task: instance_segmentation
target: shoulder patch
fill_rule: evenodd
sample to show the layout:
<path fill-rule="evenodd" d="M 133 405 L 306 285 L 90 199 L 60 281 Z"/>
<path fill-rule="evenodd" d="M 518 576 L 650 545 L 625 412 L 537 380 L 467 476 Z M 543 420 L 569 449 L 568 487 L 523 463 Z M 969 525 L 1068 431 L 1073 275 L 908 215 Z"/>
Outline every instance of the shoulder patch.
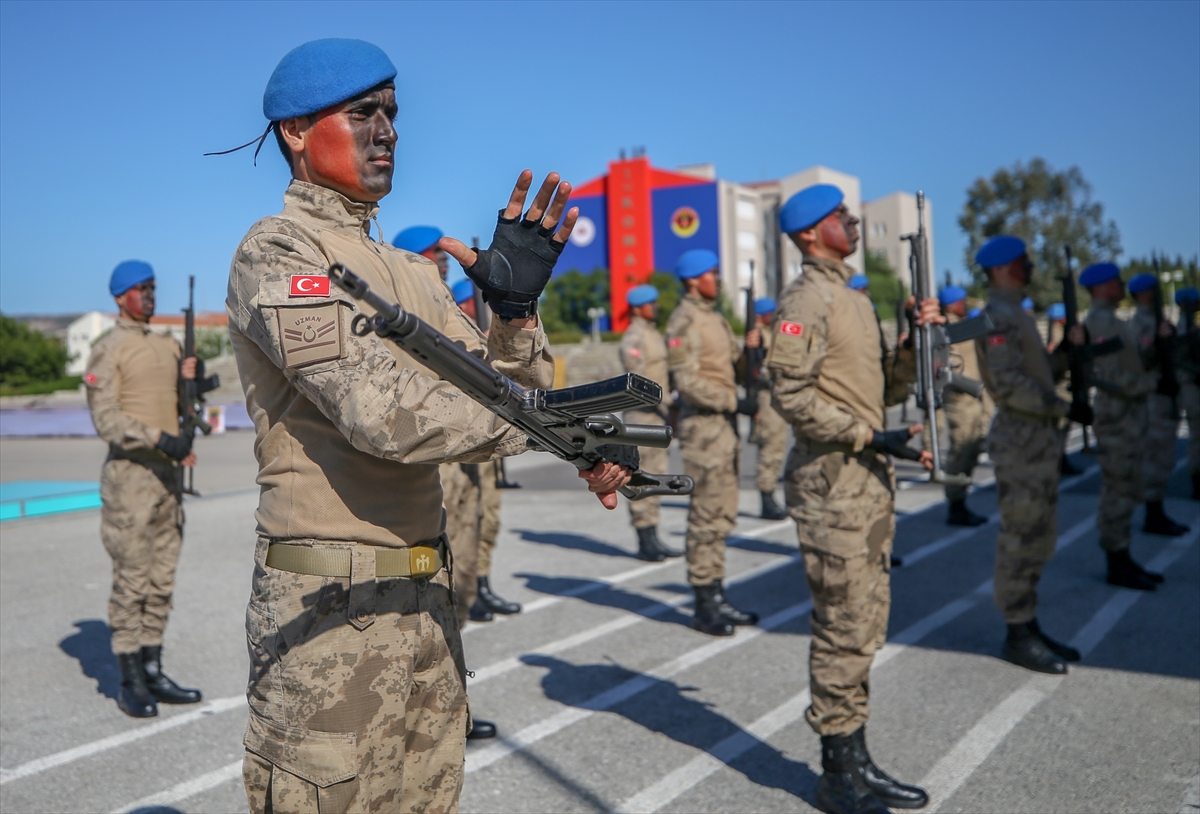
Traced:
<path fill-rule="evenodd" d="M 340 327 L 340 306 L 336 301 L 317 306 L 282 307 L 277 309 L 282 349 L 286 368 L 292 369 L 319 362 L 339 358 L 342 354 L 342 333 Z"/>
<path fill-rule="evenodd" d="M 798 337 L 802 335 L 803 331 L 803 324 L 782 320 L 780 323 L 779 333 L 781 334 Z"/>
<path fill-rule="evenodd" d="M 83 378 L 83 382 L 90 387 L 95 387 L 98 382 L 98 378 L 93 372 L 89 371 L 84 374 Z"/>
<path fill-rule="evenodd" d="M 682 343 L 682 337 L 673 337 L 668 340 L 668 347 L 673 348 L 679 347 Z"/>
<path fill-rule="evenodd" d="M 330 280 L 328 276 L 320 275 L 291 275 L 289 297 L 328 297 L 330 293 Z"/>
<path fill-rule="evenodd" d="M 629 355 L 636 358 L 640 357 L 642 355 L 640 349 L 636 347 L 633 347 L 628 350 Z"/>
<path fill-rule="evenodd" d="M 807 343 L 803 336 L 804 329 L 803 324 L 784 320 L 780 320 L 777 334 L 768 351 L 767 364 L 777 364 L 791 366 L 798 366 L 802 364 L 807 348 Z"/>
<path fill-rule="evenodd" d="M 1004 334 L 993 334 L 987 338 L 988 344 L 993 346 L 1004 345 L 1006 340 Z"/>

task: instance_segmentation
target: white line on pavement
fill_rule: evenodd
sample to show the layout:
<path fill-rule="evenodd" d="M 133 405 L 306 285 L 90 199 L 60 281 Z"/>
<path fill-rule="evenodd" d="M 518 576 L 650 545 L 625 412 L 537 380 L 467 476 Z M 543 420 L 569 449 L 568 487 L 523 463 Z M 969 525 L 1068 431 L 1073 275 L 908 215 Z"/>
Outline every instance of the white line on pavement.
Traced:
<path fill-rule="evenodd" d="M 197 709 L 161 720 L 56 753 L 32 760 L 11 769 L 0 770 L 0 785 L 29 776 L 175 728 L 230 710 L 245 707 L 247 698 L 243 695 L 214 700 Z"/>
<path fill-rule="evenodd" d="M 124 814 L 146 808 L 165 806 L 177 803 L 229 781 L 241 778 L 243 761 L 240 759 L 219 769 L 181 783 L 161 792 L 145 797 L 114 810 L 112 814 Z"/>

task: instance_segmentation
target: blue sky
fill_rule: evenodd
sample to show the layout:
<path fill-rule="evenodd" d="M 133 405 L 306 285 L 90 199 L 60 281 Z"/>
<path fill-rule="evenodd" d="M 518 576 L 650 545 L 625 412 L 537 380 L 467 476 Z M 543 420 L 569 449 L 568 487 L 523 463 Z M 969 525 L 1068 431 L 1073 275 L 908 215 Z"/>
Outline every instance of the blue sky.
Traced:
<path fill-rule="evenodd" d="M 288 173 L 270 140 L 254 168 L 249 152 L 205 159 L 201 153 L 236 146 L 262 131 L 261 90 L 280 56 L 302 41 L 329 36 L 366 38 L 385 49 L 397 66 L 400 116 L 395 190 L 382 206 L 381 221 L 388 239 L 407 224 L 434 223 L 456 237 L 487 236 L 518 172 L 527 166 L 540 175 L 554 168 L 578 184 L 602 173 L 620 149 L 643 145 L 657 167 L 713 161 L 721 178 L 740 182 L 778 177 L 818 163 L 858 175 L 866 198 L 922 187 L 934 203 L 937 265 L 961 273 L 962 236 L 956 222 L 968 184 L 1000 167 L 1040 155 L 1056 167 L 1079 165 L 1120 230 L 1126 258 L 1156 249 L 1191 256 L 1200 248 L 1200 2 L 1136 3 L 665 3 L 26 3 L 0 2 L 0 305 L 5 313 L 50 313 L 112 307 L 105 285 L 113 265 L 132 256 L 152 262 L 159 274 L 161 312 L 184 306 L 187 274 L 196 274 L 198 308 L 222 309 L 229 261 L 239 239 L 256 219 L 279 210 Z"/>

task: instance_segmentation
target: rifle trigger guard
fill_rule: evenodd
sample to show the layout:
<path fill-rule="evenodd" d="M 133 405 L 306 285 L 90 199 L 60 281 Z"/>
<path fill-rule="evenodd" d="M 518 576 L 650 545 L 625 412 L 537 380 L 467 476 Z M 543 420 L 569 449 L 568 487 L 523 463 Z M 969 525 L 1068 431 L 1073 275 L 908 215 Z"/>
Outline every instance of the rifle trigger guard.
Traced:
<path fill-rule="evenodd" d="M 351 332 L 356 336 L 363 337 L 373 332 L 370 318 L 362 313 L 355 315 L 351 322 Z"/>

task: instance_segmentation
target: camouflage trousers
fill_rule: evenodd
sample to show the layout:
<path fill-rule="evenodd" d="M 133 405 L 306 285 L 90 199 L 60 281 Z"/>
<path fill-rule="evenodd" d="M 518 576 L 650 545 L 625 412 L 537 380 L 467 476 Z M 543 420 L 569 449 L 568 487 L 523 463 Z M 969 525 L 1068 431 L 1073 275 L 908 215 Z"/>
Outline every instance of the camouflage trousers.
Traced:
<path fill-rule="evenodd" d="M 1145 497 L 1144 460 L 1147 437 L 1147 403 L 1145 398 L 1124 399 L 1099 392 L 1095 400 L 1095 419 L 1094 426 L 1101 477 L 1097 522 L 1101 547 L 1108 552 L 1128 549 L 1131 541 L 1131 521 L 1133 513 Z"/>
<path fill-rule="evenodd" d="M 243 777 L 251 813 L 328 814 L 332 812 L 456 812 L 463 780 L 465 739 L 469 719 L 461 641 L 445 569 L 429 579 L 374 579 L 374 548 L 350 543 L 353 578 L 300 575 L 263 566 L 269 540 L 258 540 L 252 591 L 246 615 L 250 670 L 248 693 L 250 715 L 244 741 Z"/>
<path fill-rule="evenodd" d="M 1165 499 L 1169 477 L 1175 466 L 1175 451 L 1179 425 L 1179 418 L 1176 409 L 1177 401 L 1156 393 L 1150 393 L 1147 400 L 1147 433 L 1143 444 L 1144 452 L 1143 466 L 1145 490 L 1144 501 L 1161 501 Z"/>
<path fill-rule="evenodd" d="M 788 458 L 785 474 L 785 496 L 790 516 L 797 521 L 797 531 L 813 603 L 809 665 L 811 701 L 805 718 L 818 735 L 848 735 L 865 724 L 869 716 L 869 673 L 875 655 L 885 642 L 890 608 L 890 559 L 895 530 L 894 497 L 894 473 L 888 459 L 870 451 L 855 455 L 799 439 Z"/>
<path fill-rule="evenodd" d="M 482 515 L 479 536 L 479 548 L 476 567 L 476 574 L 481 577 L 489 576 L 491 572 L 492 554 L 499 534 L 501 505 L 500 490 L 496 487 L 497 463 L 493 462 L 480 465 L 480 495 Z"/>
<path fill-rule="evenodd" d="M 117 654 L 137 653 L 142 646 L 161 645 L 171 606 L 176 570 L 182 544 L 183 508 L 175 467 L 167 462 L 143 462 L 110 457 L 103 466 L 101 478 L 101 540 L 113 563 L 112 585 L 108 608 L 112 651 Z"/>
<path fill-rule="evenodd" d="M 944 411 L 951 448 L 944 465 L 947 474 L 964 474 L 970 476 L 977 465 L 980 454 L 984 452 L 989 428 L 995 408 L 986 392 L 981 400 L 964 393 L 946 393 Z M 947 500 L 956 501 L 966 499 L 969 486 L 948 486 L 944 489 Z"/>
<path fill-rule="evenodd" d="M 1049 421 L 1022 417 L 1001 409 L 992 425 L 987 440 L 988 453 L 995 467 L 1001 520 L 997 537 L 994 582 L 995 603 L 1008 624 L 1023 624 L 1036 617 L 1037 585 L 1046 564 L 1055 551 L 1057 540 L 1057 509 L 1060 459 L 1066 434 Z"/>
<path fill-rule="evenodd" d="M 779 480 L 786 455 L 786 447 L 788 428 L 787 422 L 774 408 L 771 401 L 771 392 L 769 388 L 759 391 L 757 401 L 758 412 L 755 418 L 753 432 L 750 441 L 759 447 L 756 465 L 756 487 L 759 492 L 773 493 Z"/>
<path fill-rule="evenodd" d="M 635 529 L 656 528 L 660 521 L 660 497 L 653 496 L 637 501 L 627 501 L 632 525 Z M 639 447 L 640 469 L 653 474 L 665 474 L 669 468 L 667 449 Z M 629 424 L 644 424 L 658 426 L 664 426 L 666 421 L 659 413 L 652 411 L 627 411 L 624 415 L 624 421 Z"/>
<path fill-rule="evenodd" d="M 684 473 L 695 480 L 695 488 L 690 499 L 686 540 L 686 555 L 689 585 L 706 585 L 725 578 L 725 539 L 735 526 L 738 502 L 738 485 L 735 463 L 738 446 L 737 436 L 728 417 L 721 414 L 702 415 L 694 414 L 681 419 L 680 436 Z"/>
<path fill-rule="evenodd" d="M 1188 429 L 1187 454 L 1188 469 L 1192 473 L 1200 473 L 1200 386 L 1194 382 L 1187 381 L 1181 383 L 1179 402 L 1186 414 Z"/>
<path fill-rule="evenodd" d="M 472 468 L 464 470 L 462 465 L 455 463 L 445 463 L 438 466 L 443 490 L 443 504 L 446 516 L 445 526 L 452 558 L 454 596 L 459 627 L 463 628 L 467 624 L 469 612 L 478 592 L 478 565 L 480 546 L 481 507 L 480 503 L 479 469 L 491 470 L 491 465 L 464 465 Z"/>

